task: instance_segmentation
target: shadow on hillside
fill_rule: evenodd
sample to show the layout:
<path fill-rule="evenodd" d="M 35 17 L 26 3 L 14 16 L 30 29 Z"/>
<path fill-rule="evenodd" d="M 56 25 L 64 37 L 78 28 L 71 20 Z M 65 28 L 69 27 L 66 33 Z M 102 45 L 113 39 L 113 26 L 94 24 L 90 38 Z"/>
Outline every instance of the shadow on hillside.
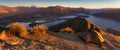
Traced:
<path fill-rule="evenodd" d="M 52 32 L 47 33 L 52 36 L 53 36 L 67 40 L 72 41 L 78 43 L 79 43 L 86 46 L 85 48 L 88 48 L 88 46 L 102 49 L 109 49 L 107 50 L 111 49 L 109 50 L 113 49 L 111 50 L 117 49 L 111 46 L 109 46 L 109 44 L 107 42 L 103 43 L 103 47 L 104 47 L 106 48 L 101 48 L 101 47 L 93 43 L 87 43 L 85 42 L 81 39 L 80 39 L 78 35 L 80 33 L 64 33 L 56 32 L 58 33 Z"/>
<path fill-rule="evenodd" d="M 81 39 L 80 39 L 78 35 L 80 33 L 68 33 L 56 32 L 49 32 L 48 34 L 52 36 L 59 37 L 57 38 L 64 39 L 70 41 L 71 41 L 82 44 L 83 45 L 87 45 L 85 46 L 89 45 L 88 46 L 96 47 L 97 46 L 91 43 L 87 43 Z"/>

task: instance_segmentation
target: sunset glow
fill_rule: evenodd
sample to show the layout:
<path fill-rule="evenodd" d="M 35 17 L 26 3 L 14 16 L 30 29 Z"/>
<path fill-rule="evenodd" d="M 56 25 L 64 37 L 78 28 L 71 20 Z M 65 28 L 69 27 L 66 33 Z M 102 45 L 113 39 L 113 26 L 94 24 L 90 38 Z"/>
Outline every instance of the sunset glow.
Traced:
<path fill-rule="evenodd" d="M 120 8 L 119 4 L 120 6 L 120 0 L 0 0 L 0 5 L 14 6 L 29 6 L 34 5 L 38 7 L 43 7 L 54 6 L 58 5 L 68 7 L 77 7 L 75 8 L 79 7 L 92 8 Z"/>

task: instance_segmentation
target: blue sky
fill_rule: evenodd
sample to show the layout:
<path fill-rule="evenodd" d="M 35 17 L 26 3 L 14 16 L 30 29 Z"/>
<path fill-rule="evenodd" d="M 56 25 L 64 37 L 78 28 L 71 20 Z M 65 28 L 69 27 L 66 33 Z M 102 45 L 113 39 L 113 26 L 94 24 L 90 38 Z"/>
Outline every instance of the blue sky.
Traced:
<path fill-rule="evenodd" d="M 37 7 L 41 7 L 54 6 L 59 5 L 67 7 L 79 7 L 92 8 L 120 8 L 120 0 L 0 0 L 0 5 L 14 6 L 27 6 L 36 5 Z"/>

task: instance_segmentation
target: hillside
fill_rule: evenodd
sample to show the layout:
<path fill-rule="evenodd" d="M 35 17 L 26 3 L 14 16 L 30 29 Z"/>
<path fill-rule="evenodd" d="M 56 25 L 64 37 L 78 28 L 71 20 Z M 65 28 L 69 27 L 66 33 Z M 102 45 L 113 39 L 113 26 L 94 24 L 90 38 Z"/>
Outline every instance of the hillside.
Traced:
<path fill-rule="evenodd" d="M 19 10 L 14 7 L 11 7 L 0 5 L 0 18 L 5 16 L 12 15 L 14 15 L 12 14 L 18 11 Z"/>
<path fill-rule="evenodd" d="M 14 16 L 15 15 L 22 14 L 26 13 L 26 14 L 34 12 L 38 9 L 37 8 L 29 7 L 23 7 L 25 6 L 21 7 L 23 6 L 16 7 L 12 7 L 8 6 L 0 5 L 0 18 L 5 17 Z"/>
<path fill-rule="evenodd" d="M 120 21 L 120 9 L 112 9 L 110 10 L 98 13 L 92 14 L 95 16 L 106 18 L 112 19 L 115 20 Z"/>
<path fill-rule="evenodd" d="M 62 23 L 52 26 L 48 28 L 44 25 L 37 25 L 32 28 L 28 30 L 26 28 L 24 25 L 17 23 L 12 23 L 10 27 L 11 28 L 7 28 L 1 27 L 0 30 L 1 28 L 0 39 L 0 49 L 3 50 L 119 50 L 120 48 L 120 36 L 116 35 L 113 34 L 106 31 L 102 29 L 98 26 L 93 24 L 89 21 L 88 21 L 85 19 L 79 16 L 77 17 L 72 19 L 68 19 L 68 20 Z"/>
<path fill-rule="evenodd" d="M 0 5 L 0 13 L 6 13 L 17 12 L 17 9 L 14 7 L 9 7 Z"/>

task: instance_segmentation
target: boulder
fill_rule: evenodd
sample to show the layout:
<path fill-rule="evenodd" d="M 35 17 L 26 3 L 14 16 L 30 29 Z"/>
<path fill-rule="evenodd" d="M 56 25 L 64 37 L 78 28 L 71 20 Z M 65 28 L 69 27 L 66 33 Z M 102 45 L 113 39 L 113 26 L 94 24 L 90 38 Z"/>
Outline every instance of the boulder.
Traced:
<path fill-rule="evenodd" d="M 93 43 L 99 45 L 97 46 L 102 46 L 103 41 L 104 43 L 104 38 L 102 36 L 98 31 L 94 30 L 89 30 L 87 31 L 86 31 L 82 33 L 81 33 L 78 35 L 80 38 L 81 39 L 85 42 L 89 43 Z"/>

